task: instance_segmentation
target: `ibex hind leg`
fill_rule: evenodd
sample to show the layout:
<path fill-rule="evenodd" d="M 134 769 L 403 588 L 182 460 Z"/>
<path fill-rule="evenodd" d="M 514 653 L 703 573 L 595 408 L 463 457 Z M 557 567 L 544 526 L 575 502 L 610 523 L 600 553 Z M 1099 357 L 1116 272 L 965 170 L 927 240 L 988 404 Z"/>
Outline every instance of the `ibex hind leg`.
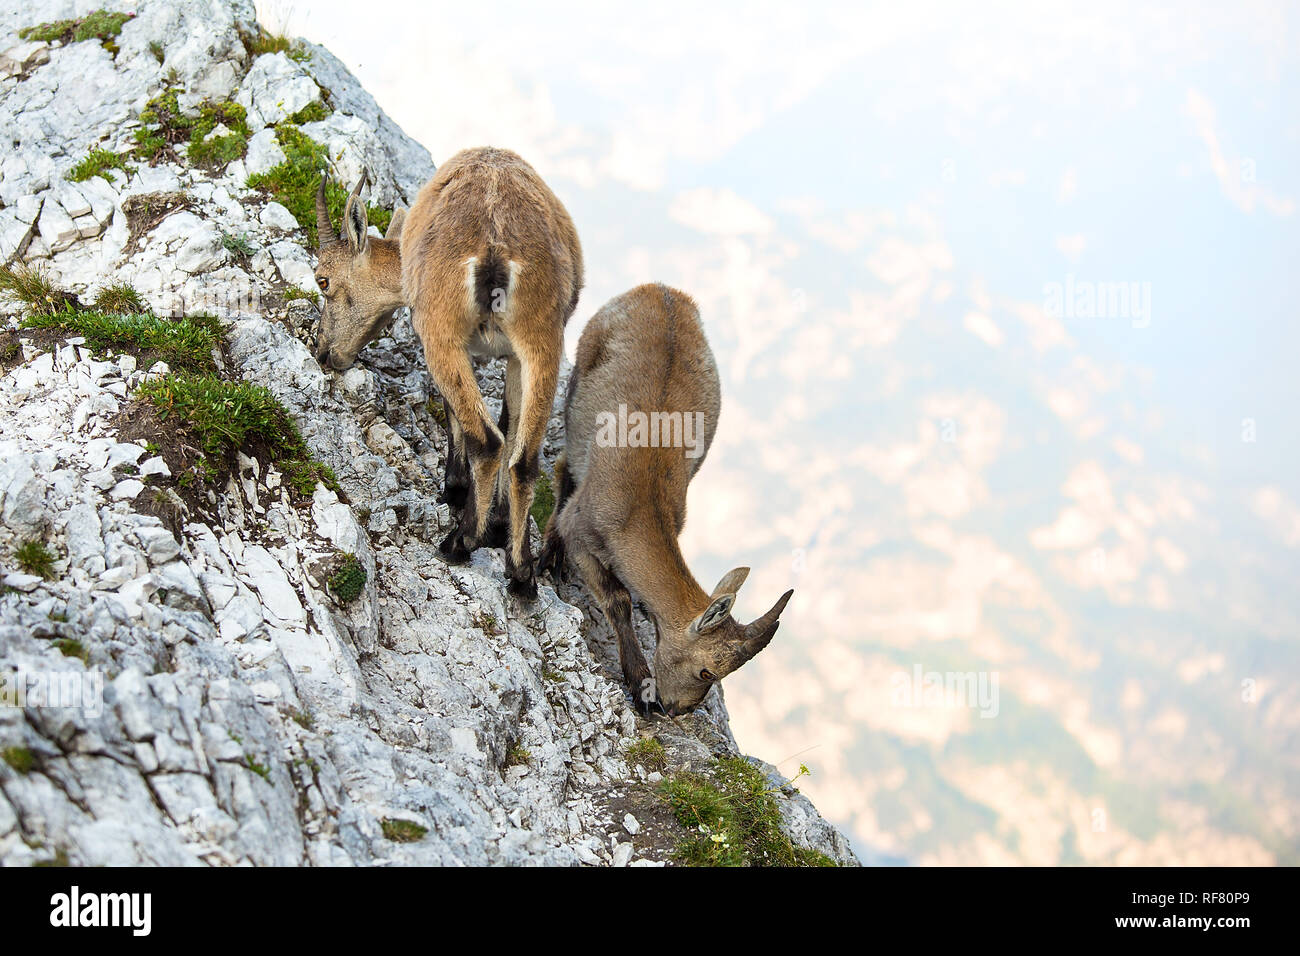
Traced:
<path fill-rule="evenodd" d="M 503 477 L 509 496 L 510 544 L 507 550 L 507 568 L 510 592 L 529 601 L 536 598 L 537 589 L 528 525 L 536 480 L 540 470 L 540 451 L 550 414 L 558 376 L 558 356 L 563 344 L 557 337 L 549 351 L 538 352 L 516 349 L 517 358 L 512 357 L 507 370 L 507 382 L 512 401 L 512 413 L 519 418 L 513 424 L 516 433 L 509 460 L 509 474 Z M 514 401 L 514 394 L 521 396 L 519 402 Z"/>
<path fill-rule="evenodd" d="M 485 532 L 497 471 L 503 459 L 504 439 L 490 419 L 474 378 L 472 366 L 465 350 L 453 344 L 439 342 L 434 335 L 425 342 L 426 360 L 435 383 L 458 422 L 457 444 L 463 448 L 470 485 L 458 527 L 440 544 L 440 551 L 449 562 L 458 563 L 468 560 L 470 553 L 478 547 Z"/>
<path fill-rule="evenodd" d="M 482 546 L 497 548 L 508 548 L 510 540 L 508 470 L 502 469 L 498 473 L 492 505 Z M 506 387 L 503 395 L 501 412 L 498 422 L 498 429 L 506 438 L 506 460 L 509 461 L 518 439 L 518 421 L 511 419 L 511 405 L 518 407 L 521 401 L 519 385 L 520 374 L 517 360 L 512 357 L 507 362 Z"/>

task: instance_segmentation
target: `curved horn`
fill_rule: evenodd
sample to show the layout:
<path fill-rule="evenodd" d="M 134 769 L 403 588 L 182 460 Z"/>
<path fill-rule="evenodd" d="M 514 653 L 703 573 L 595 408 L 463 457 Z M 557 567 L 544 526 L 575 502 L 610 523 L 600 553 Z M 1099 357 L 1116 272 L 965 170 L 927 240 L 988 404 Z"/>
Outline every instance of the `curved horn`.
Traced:
<path fill-rule="evenodd" d="M 363 166 L 359 180 L 349 195 L 349 202 L 353 201 L 358 197 L 368 180 L 368 169 Z"/>
<path fill-rule="evenodd" d="M 316 195 L 316 208 L 318 231 L 318 244 L 321 248 L 339 242 L 340 238 L 331 221 L 326 198 L 327 172 L 322 172 L 321 182 Z"/>
<path fill-rule="evenodd" d="M 768 645 L 779 624 L 779 617 L 793 594 L 793 590 L 788 590 L 775 604 L 768 612 L 745 627 L 745 648 L 748 652 L 751 645 L 755 645 L 745 658 L 748 659 Z"/>
<path fill-rule="evenodd" d="M 793 590 L 788 590 L 767 613 L 743 628 L 743 637 L 732 645 L 729 651 L 719 663 L 721 670 L 719 677 L 732 673 L 759 653 L 770 643 L 779 626 L 779 617 L 793 594 Z"/>

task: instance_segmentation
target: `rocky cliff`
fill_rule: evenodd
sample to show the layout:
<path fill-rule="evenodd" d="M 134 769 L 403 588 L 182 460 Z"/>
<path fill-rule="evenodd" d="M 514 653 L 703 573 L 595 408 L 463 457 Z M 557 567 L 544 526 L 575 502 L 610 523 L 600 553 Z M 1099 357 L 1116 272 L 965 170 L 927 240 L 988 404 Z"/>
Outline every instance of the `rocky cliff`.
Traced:
<path fill-rule="evenodd" d="M 292 173 L 315 157 L 348 184 L 368 165 L 376 211 L 407 203 L 435 167 L 326 49 L 269 38 L 240 0 L 159 0 L 130 6 L 48 1 L 39 10 L 9 0 L 0 15 L 0 126 L 7 142 L 0 174 L 0 262 L 59 291 L 55 322 L 34 329 L 31 291 L 0 296 L 5 331 L 0 347 L 0 679 L 0 863 L 107 864 L 664 864 L 692 833 L 666 801 L 662 781 L 704 773 L 737 751 L 720 691 L 688 719 L 639 721 L 620 687 L 613 638 L 581 586 L 544 582 L 536 604 L 520 605 L 505 594 L 501 553 L 481 549 L 467 567 L 447 567 L 435 550 L 451 519 L 437 500 L 445 441 L 439 406 L 405 315 L 345 375 L 325 374 L 310 354 L 312 260 Z M 323 476 L 302 487 L 266 449 L 242 447 L 203 483 L 185 483 L 185 450 L 164 439 L 170 417 L 147 429 L 139 389 L 172 371 L 155 350 L 59 328 L 57 314 L 94 301 L 99 312 L 121 311 L 124 293 L 158 316 L 215 315 L 220 341 L 207 357 L 213 377 L 261 385 L 287 409 Z M 847 841 L 768 765 L 754 761 L 792 845 L 853 864 Z M 501 370 L 485 365 L 480 380 L 495 404 Z M 555 419 L 545 453 L 547 472 L 563 436 Z"/>

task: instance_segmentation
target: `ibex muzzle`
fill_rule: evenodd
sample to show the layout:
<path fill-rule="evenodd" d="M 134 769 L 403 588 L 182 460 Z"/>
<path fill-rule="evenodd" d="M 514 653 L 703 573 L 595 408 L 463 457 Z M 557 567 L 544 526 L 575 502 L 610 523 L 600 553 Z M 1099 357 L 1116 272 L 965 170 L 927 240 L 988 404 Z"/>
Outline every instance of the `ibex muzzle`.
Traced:
<path fill-rule="evenodd" d="M 709 606 L 683 630 L 667 630 L 660 625 L 656 647 L 654 672 L 661 706 L 669 716 L 679 716 L 698 707 L 713 685 L 749 661 L 768 645 L 779 627 L 779 617 L 794 592 L 788 590 L 767 613 L 748 625 L 738 624 L 730 613 L 740 587 L 749 573 L 749 568 L 737 568 L 727 574 L 718 584 L 709 598 Z"/>
<path fill-rule="evenodd" d="M 749 568 L 731 570 L 708 595 L 688 570 L 677 541 L 685 520 L 687 486 L 704 460 L 715 434 L 721 398 L 716 364 L 689 295 L 662 285 L 642 285 L 607 302 L 586 325 L 579 343 L 565 408 L 566 446 L 556 466 L 557 505 L 546 534 L 540 565 L 554 573 L 562 570 L 566 555 L 571 556 L 602 606 L 618 638 L 623 673 L 638 710 L 644 715 L 657 707 L 674 717 L 700 705 L 713 685 L 759 653 L 771 641 L 792 592 L 787 592 L 770 611 L 749 625 L 738 624 L 730 614 Z M 600 429 L 617 408 L 662 421 L 683 421 L 697 414 L 704 427 L 698 443 L 610 443 Z M 653 677 L 630 623 L 633 592 L 648 606 L 658 634 Z"/>

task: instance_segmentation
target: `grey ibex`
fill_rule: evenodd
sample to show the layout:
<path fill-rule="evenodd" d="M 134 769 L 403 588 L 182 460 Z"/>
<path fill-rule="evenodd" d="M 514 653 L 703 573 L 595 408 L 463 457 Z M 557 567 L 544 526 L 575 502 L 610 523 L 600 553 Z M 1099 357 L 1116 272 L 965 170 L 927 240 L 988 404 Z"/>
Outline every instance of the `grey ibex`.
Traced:
<path fill-rule="evenodd" d="M 450 427 L 444 499 L 461 509 L 459 524 L 439 546 L 449 562 L 464 562 L 480 544 L 505 544 L 511 592 L 531 600 L 537 593 L 527 526 L 541 447 L 556 388 L 565 326 L 576 306 L 583 279 L 582 253 L 574 226 L 564 207 L 534 170 L 514 152 L 489 147 L 463 150 L 440 167 L 407 214 L 396 213 L 384 239 L 368 237 L 367 207 L 360 197 L 365 171 L 345 203 L 341 238 L 332 224 L 326 203 L 324 175 L 316 199 L 320 246 L 316 280 L 324 298 L 316 354 L 322 365 L 344 370 L 354 362 L 359 351 L 389 325 L 396 309 L 407 305 L 433 381 L 445 399 Z M 506 391 L 500 422 L 492 422 L 475 378 L 470 355 L 507 358 Z"/>
<path fill-rule="evenodd" d="M 720 405 L 719 376 L 693 301 L 684 292 L 652 283 L 635 288 L 607 302 L 587 324 L 580 339 L 565 406 L 566 445 L 556 468 L 557 504 L 546 532 L 539 568 L 562 573 L 566 556 L 571 556 L 617 634 L 623 674 L 638 710 L 644 715 L 656 707 L 673 717 L 700 705 L 712 685 L 750 660 L 771 641 L 792 590 L 782 596 L 771 610 L 747 626 L 730 617 L 736 595 L 750 569 L 732 569 L 709 594 L 702 589 L 685 564 L 677 541 L 685 520 L 687 486 L 702 463 L 715 433 Z M 646 605 L 657 630 L 653 677 L 632 628 L 632 593 Z"/>

